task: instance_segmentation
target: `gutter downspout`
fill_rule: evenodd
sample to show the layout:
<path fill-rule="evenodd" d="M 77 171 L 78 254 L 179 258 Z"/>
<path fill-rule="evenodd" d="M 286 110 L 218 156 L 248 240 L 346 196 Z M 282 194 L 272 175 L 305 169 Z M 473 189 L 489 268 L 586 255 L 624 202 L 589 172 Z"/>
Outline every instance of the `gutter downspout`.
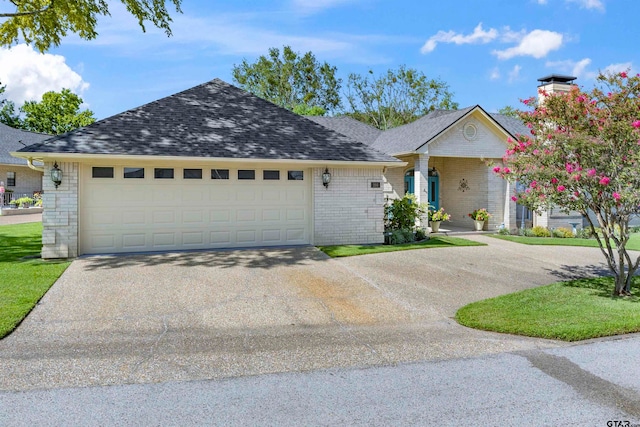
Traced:
<path fill-rule="evenodd" d="M 32 158 L 28 158 L 27 161 L 29 168 L 30 168 L 37 171 L 44 173 L 44 167 L 37 167 L 32 164 Z"/>

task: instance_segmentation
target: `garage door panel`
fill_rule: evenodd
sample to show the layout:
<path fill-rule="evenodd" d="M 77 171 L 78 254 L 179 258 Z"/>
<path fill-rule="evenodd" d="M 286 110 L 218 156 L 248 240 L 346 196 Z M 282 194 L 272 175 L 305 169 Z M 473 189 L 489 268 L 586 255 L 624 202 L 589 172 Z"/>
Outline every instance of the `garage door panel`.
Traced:
<path fill-rule="evenodd" d="M 230 220 L 231 216 L 231 212 L 228 208 L 223 210 L 214 210 L 210 211 L 210 222 L 219 223 L 228 223 Z"/>
<path fill-rule="evenodd" d="M 205 216 L 204 210 L 200 209 L 196 210 L 187 209 L 189 210 L 183 210 L 182 215 L 182 220 L 183 224 L 187 224 L 191 225 L 196 224 L 204 224 L 204 220 Z"/>
<path fill-rule="evenodd" d="M 176 246 L 176 232 L 159 232 L 152 234 L 152 244 L 154 248 L 166 248 L 167 246 L 172 247 Z"/>
<path fill-rule="evenodd" d="M 147 242 L 146 235 L 142 233 L 137 234 L 122 234 L 122 245 L 123 249 L 130 251 L 140 250 L 144 250 L 147 246 Z"/>
<path fill-rule="evenodd" d="M 153 171 L 147 167 L 145 173 L 146 178 L 138 180 L 124 179 L 117 167 L 114 179 L 84 179 L 81 187 L 80 208 L 80 253 L 107 253 L 262 246 L 310 243 L 311 224 L 310 181 L 262 180 L 259 172 L 255 181 L 211 180 L 205 173 L 202 180 L 183 180 L 181 171 L 174 179 L 153 180 Z M 84 176 L 91 176 L 91 167 L 85 167 Z M 235 177 L 237 173 L 232 170 L 230 176 Z M 281 176 L 286 176 L 286 171 L 281 171 Z"/>
<path fill-rule="evenodd" d="M 255 209 L 237 209 L 236 212 L 236 221 L 241 222 L 254 222 L 256 219 L 256 213 Z"/>
<path fill-rule="evenodd" d="M 160 210 L 152 212 L 152 224 L 175 224 L 176 220 L 176 212 L 171 210 Z"/>

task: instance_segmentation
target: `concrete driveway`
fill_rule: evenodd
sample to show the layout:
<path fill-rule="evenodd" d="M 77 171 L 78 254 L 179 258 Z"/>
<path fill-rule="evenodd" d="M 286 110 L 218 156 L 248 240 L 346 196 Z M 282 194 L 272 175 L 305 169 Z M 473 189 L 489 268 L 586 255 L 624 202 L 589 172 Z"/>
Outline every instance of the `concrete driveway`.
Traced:
<path fill-rule="evenodd" d="M 525 246 L 481 236 L 473 236 L 490 246 L 418 250 L 338 259 L 330 259 L 311 247 L 236 251 L 221 251 L 89 258 L 76 260 L 14 333 L 0 342 L 0 389 L 10 390 L 204 379 L 339 367 L 360 367 L 426 360 L 439 360 L 566 345 L 552 341 L 511 336 L 467 329 L 451 320 L 457 309 L 469 302 L 584 274 L 599 274 L 605 270 L 598 249 L 588 248 Z"/>

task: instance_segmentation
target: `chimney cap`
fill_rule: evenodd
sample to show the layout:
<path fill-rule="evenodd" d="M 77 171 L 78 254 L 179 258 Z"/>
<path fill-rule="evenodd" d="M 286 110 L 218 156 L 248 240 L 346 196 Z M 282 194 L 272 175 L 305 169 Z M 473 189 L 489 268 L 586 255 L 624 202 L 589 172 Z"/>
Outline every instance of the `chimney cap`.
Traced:
<path fill-rule="evenodd" d="M 556 83 L 573 84 L 573 81 L 577 79 L 577 78 L 578 77 L 555 74 L 551 74 L 551 75 L 539 78 L 538 81 L 543 85 L 551 83 Z"/>

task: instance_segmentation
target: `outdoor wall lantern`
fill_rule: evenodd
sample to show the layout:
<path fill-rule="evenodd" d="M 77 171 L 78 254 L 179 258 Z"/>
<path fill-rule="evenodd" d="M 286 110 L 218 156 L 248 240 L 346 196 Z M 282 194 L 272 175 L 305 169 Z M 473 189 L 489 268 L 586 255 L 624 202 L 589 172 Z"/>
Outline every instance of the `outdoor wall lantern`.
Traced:
<path fill-rule="evenodd" d="M 329 184 L 331 181 L 331 174 L 328 170 L 328 168 L 325 168 L 325 170 L 322 174 L 322 182 L 326 189 L 328 189 Z"/>
<path fill-rule="evenodd" d="M 60 184 L 61 184 L 63 175 L 62 171 L 58 166 L 57 162 L 54 162 L 53 170 L 52 168 L 51 171 L 51 179 L 57 189 Z"/>

